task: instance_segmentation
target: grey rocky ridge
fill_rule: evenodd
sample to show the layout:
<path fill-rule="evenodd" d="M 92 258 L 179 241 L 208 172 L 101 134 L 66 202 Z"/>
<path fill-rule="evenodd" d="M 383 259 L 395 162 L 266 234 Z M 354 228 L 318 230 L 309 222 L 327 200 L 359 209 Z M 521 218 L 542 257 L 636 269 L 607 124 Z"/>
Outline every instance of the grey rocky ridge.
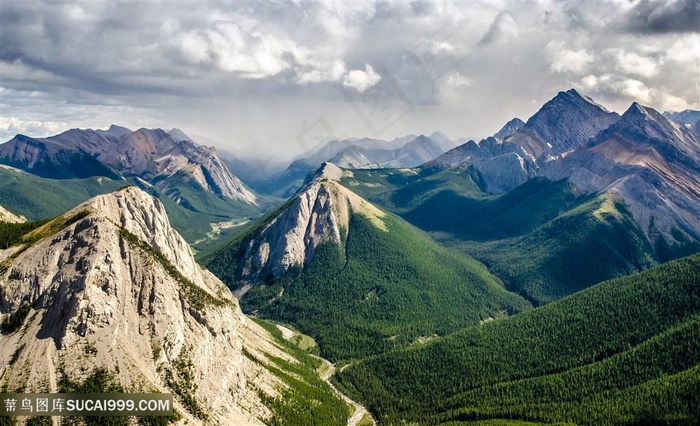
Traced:
<path fill-rule="evenodd" d="M 633 103 L 618 121 L 584 145 L 576 149 L 560 161 L 550 163 L 542 169 L 541 175 L 553 180 L 566 179 L 583 193 L 608 193 L 623 200 L 630 210 L 642 230 L 652 244 L 663 242 L 678 245 L 700 240 L 700 140 L 684 125 L 670 120 L 652 108 Z"/>
<path fill-rule="evenodd" d="M 580 146 L 616 121 L 619 116 L 574 90 L 559 93 L 547 103 L 523 125 L 518 127 L 516 121 L 512 126 L 506 125 L 500 133 L 508 135 L 502 139 L 491 137 L 478 142 L 470 141 L 425 164 L 427 168 L 444 169 L 470 163 L 480 174 L 486 190 L 494 194 L 508 192 L 536 175 L 541 167 L 548 162 L 555 161 L 570 151 Z M 514 128 L 518 129 L 510 132 Z"/>
<path fill-rule="evenodd" d="M 175 129 L 168 133 L 160 129 L 141 129 L 134 131 L 113 125 L 107 130 L 73 129 L 48 138 L 31 138 L 20 134 L 0 146 L 0 162 L 42 177 L 61 178 L 104 176 L 110 177 L 131 176 L 136 177 L 156 186 L 177 201 L 177 196 L 173 191 L 173 184 L 179 181 L 192 182 L 207 192 L 251 205 L 257 204 L 256 196 L 245 187 L 239 179 L 232 174 L 219 158 L 214 149 L 199 145 L 182 137 L 184 133 Z"/>
<path fill-rule="evenodd" d="M 175 394 L 175 412 L 189 424 L 261 424 L 274 415 L 264 398 L 278 397 L 287 386 L 264 366 L 271 357 L 293 363 L 298 362 L 274 342 L 270 334 L 242 314 L 237 301 L 218 279 L 196 263 L 186 241 L 170 227 L 163 205 L 157 200 L 136 187 L 129 187 L 110 194 L 97 196 L 33 231 L 20 244 L 0 252 L 0 309 L 2 324 L 0 339 L 0 389 L 25 392 L 60 392 L 67 383 L 81 383 L 101 368 L 127 392 L 162 392 Z"/>
<path fill-rule="evenodd" d="M 354 144 L 342 150 L 327 160 L 341 167 L 348 168 L 389 168 L 416 167 L 442 154 L 456 145 L 442 133 L 437 132 L 430 136 L 421 135 L 399 147 L 394 149 L 369 146 L 365 147 Z"/>
<path fill-rule="evenodd" d="M 579 194 L 607 194 L 624 202 L 649 241 L 654 246 L 667 244 L 678 246 L 700 241 L 700 139 L 690 123 L 697 117 L 698 112 L 689 110 L 678 113 L 659 113 L 652 108 L 633 103 L 622 116 L 609 111 L 586 96 L 573 89 L 560 93 L 547 103 L 523 125 L 503 138 L 486 138 L 478 143 L 470 141 L 427 163 L 424 168 L 437 170 L 459 167 L 469 167 L 473 169 L 483 189 L 490 194 L 506 193 L 535 177 L 542 177 L 555 181 L 567 179 Z M 511 121 L 503 129 L 511 128 Z"/>
<path fill-rule="evenodd" d="M 417 167 L 437 157 L 455 147 L 457 143 L 441 132 L 434 132 L 430 136 L 422 135 L 409 135 L 391 140 L 385 140 L 368 138 L 332 140 L 315 147 L 300 155 L 284 170 L 276 175 L 273 180 L 257 184 L 254 188 L 260 191 L 285 196 L 291 196 L 301 185 L 305 177 L 327 161 L 344 168 L 378 169 L 385 168 Z"/>
<path fill-rule="evenodd" d="M 493 138 L 498 139 L 504 139 L 511 135 L 521 128 L 525 123 L 520 119 L 516 117 L 511 120 L 504 125 L 498 132 L 493 135 Z"/>

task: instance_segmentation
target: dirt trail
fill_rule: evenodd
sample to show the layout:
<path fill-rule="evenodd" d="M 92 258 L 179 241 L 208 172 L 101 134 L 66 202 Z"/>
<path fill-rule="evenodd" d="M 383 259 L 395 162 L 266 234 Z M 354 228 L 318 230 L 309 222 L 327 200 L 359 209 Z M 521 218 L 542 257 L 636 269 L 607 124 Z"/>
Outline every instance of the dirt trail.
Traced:
<path fill-rule="evenodd" d="M 352 416 L 348 420 L 348 426 L 356 426 L 358 423 L 368 412 L 365 407 L 356 402 L 348 397 L 335 387 L 330 381 L 330 379 L 337 369 L 334 364 L 323 358 L 315 357 L 327 364 L 328 370 L 321 376 L 323 380 L 327 382 L 332 389 L 345 401 L 353 406 L 355 410 Z M 375 426 L 377 424 L 372 417 L 372 422 Z"/>
<path fill-rule="evenodd" d="M 353 406 L 355 410 L 352 416 L 348 420 L 347 426 L 356 426 L 363 417 L 368 414 L 374 426 L 376 422 L 368 412 L 365 407 L 356 402 L 345 395 L 330 382 L 330 378 L 332 377 L 336 370 L 335 364 L 323 358 L 314 355 L 310 355 L 320 360 L 328 366 L 327 370 L 321 377 L 336 393 L 341 399 Z M 285 340 L 292 338 L 296 333 L 285 326 L 277 325 L 278 328 L 282 333 Z"/>

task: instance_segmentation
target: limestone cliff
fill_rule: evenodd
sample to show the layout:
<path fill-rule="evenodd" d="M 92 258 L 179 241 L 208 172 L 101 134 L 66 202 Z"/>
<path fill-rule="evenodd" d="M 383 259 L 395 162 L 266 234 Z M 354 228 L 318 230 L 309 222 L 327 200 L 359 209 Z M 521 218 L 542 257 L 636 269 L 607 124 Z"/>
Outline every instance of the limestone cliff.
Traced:
<path fill-rule="evenodd" d="M 357 213 L 366 217 L 379 228 L 386 230 L 381 218 L 386 214 L 337 182 L 344 173 L 340 168 L 331 163 L 324 163 L 322 167 L 308 179 L 306 183 L 293 199 L 259 230 L 245 242 L 240 275 L 242 281 L 255 281 L 270 275 L 277 277 L 295 265 L 303 267 L 309 264 L 313 257 L 316 249 L 322 243 L 329 242 L 338 244 L 343 241 L 347 233 L 351 213 Z"/>
<path fill-rule="evenodd" d="M 80 383 L 98 368 L 105 368 L 126 391 L 173 393 L 182 424 L 259 424 L 271 414 L 260 399 L 258 391 L 277 396 L 281 383 L 267 370 L 243 355 L 243 347 L 260 358 L 262 353 L 288 358 L 277 346 L 271 344 L 269 335 L 242 314 L 237 301 L 217 278 L 196 263 L 186 241 L 170 226 L 162 204 L 141 190 L 131 187 L 109 194 L 95 197 L 30 233 L 26 239 L 29 243 L 0 251 L 0 318 L 3 324 L 0 339 L 0 387 L 27 392 L 57 392 L 62 376 Z"/>
<path fill-rule="evenodd" d="M 0 222 L 19 223 L 26 222 L 26 218 L 24 216 L 18 215 L 15 214 L 5 209 L 4 207 L 0 206 Z"/>

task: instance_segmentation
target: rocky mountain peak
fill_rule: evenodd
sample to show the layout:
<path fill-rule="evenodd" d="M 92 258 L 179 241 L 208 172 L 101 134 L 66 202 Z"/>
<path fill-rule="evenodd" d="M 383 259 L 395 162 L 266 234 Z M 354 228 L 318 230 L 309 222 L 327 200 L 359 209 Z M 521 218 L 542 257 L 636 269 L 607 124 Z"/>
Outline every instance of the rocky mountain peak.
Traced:
<path fill-rule="evenodd" d="M 583 144 L 598 133 L 613 124 L 619 117 L 616 113 L 612 113 L 588 98 L 584 97 L 575 90 L 571 90 L 564 92 L 560 92 L 551 100 L 544 104 L 542 108 L 528 120 L 525 125 L 509 137 L 506 141 L 520 146 L 536 160 L 543 155 L 557 156 Z"/>
<path fill-rule="evenodd" d="M 113 193 L 93 198 L 32 232 L 29 243 L 0 251 L 0 318 L 2 325 L 0 352 L 0 386 L 27 392 L 59 392 L 62 378 L 81 383 L 97 369 L 103 369 L 127 392 L 161 392 L 174 394 L 176 411 L 190 424 L 258 424 L 269 413 L 260 399 L 259 390 L 248 387 L 249 377 L 255 377 L 256 387 L 274 390 L 280 383 L 268 372 L 247 359 L 242 352 L 243 345 L 264 346 L 276 356 L 286 356 L 264 341 L 263 332 L 247 322 L 231 292 L 211 273 L 197 265 L 186 242 L 170 225 L 161 203 L 136 187 L 129 187 Z"/>
<path fill-rule="evenodd" d="M 507 122 L 498 132 L 493 135 L 493 138 L 500 139 L 504 139 L 514 133 L 526 124 L 521 119 L 516 117 Z"/>
<path fill-rule="evenodd" d="M 155 185 L 168 194 L 172 186 L 179 184 L 178 175 L 184 175 L 185 180 L 195 180 L 204 191 L 253 205 L 257 204 L 256 196 L 244 186 L 240 180 L 232 174 L 219 158 L 213 149 L 197 145 L 179 130 L 173 129 L 174 137 L 161 129 L 139 129 L 133 132 L 126 128 L 112 125 L 107 131 L 95 130 L 72 129 L 52 137 L 37 139 L 19 136 L 0 146 L 0 161 L 4 163 L 41 176 L 50 178 L 105 176 L 109 177 L 136 176 Z"/>
<path fill-rule="evenodd" d="M 663 113 L 665 117 L 678 123 L 685 124 L 694 125 L 700 121 L 700 111 L 691 109 L 687 109 L 679 112 L 673 112 L 667 111 Z"/>
<path fill-rule="evenodd" d="M 190 137 L 184 132 L 180 129 L 176 128 L 172 128 L 171 130 L 167 131 L 167 134 L 176 141 L 190 141 L 194 142 L 194 139 Z"/>
<path fill-rule="evenodd" d="M 439 130 L 430 134 L 429 138 L 436 140 L 440 140 L 449 141 L 453 143 L 451 138 L 448 136 L 443 132 Z"/>
<path fill-rule="evenodd" d="M 547 165 L 540 174 L 554 180 L 566 178 L 581 191 L 592 193 L 611 192 L 622 198 L 642 230 L 652 244 L 656 244 L 661 237 L 674 246 L 700 239 L 700 143 L 694 134 L 684 126 L 669 120 L 654 109 L 634 102 L 614 124 L 600 133 L 586 145 L 578 148 L 561 160 Z"/>
<path fill-rule="evenodd" d="M 324 162 L 317 170 L 310 175 L 312 181 L 327 180 L 336 181 L 342 179 L 343 171 L 337 166 L 331 162 Z"/>
<path fill-rule="evenodd" d="M 637 102 L 633 102 L 623 115 L 622 118 L 628 122 L 632 120 L 639 120 L 639 119 L 647 121 L 654 120 L 658 120 L 662 115 L 652 108 L 643 106 Z"/>
<path fill-rule="evenodd" d="M 96 130 L 95 132 L 106 136 L 110 136 L 114 137 L 119 138 L 125 135 L 133 132 L 133 131 L 125 127 L 120 126 L 113 124 L 106 130 Z"/>
<path fill-rule="evenodd" d="M 669 156 L 669 160 L 677 159 L 694 169 L 700 169 L 700 143 L 694 133 L 685 126 L 669 119 L 651 107 L 644 106 L 635 102 L 631 105 L 617 122 L 599 136 L 598 141 L 604 141 L 615 135 L 619 138 L 623 138 L 630 141 L 635 141 L 636 145 L 644 144 L 653 146 L 663 154 Z M 690 158 L 678 158 L 678 154 L 671 154 L 670 150 L 677 150 L 682 152 L 681 156 Z"/>
<path fill-rule="evenodd" d="M 339 183 L 342 176 L 351 176 L 353 172 L 342 170 L 333 163 L 325 162 L 322 166 L 308 177 L 305 184 L 293 198 L 254 234 L 250 235 L 244 243 L 244 253 L 239 259 L 237 278 L 244 282 L 252 282 L 264 279 L 269 276 L 278 277 L 293 267 L 306 267 L 313 258 L 318 246 L 323 243 L 343 244 L 346 237 L 352 214 L 361 214 L 378 228 L 386 231 L 387 229 L 382 219 L 386 214 Z"/>

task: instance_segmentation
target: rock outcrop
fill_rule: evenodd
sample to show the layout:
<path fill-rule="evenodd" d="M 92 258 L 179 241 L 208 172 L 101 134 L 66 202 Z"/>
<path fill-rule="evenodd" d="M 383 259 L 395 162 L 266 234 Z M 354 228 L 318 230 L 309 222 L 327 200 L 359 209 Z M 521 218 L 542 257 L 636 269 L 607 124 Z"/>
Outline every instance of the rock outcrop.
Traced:
<path fill-rule="evenodd" d="M 0 206 L 0 222 L 20 223 L 26 222 L 26 218 L 23 216 L 15 214 L 5 209 L 4 207 Z"/>
<path fill-rule="evenodd" d="M 381 218 L 386 214 L 337 182 L 345 172 L 332 163 L 324 163 L 322 167 L 309 177 L 300 191 L 257 232 L 246 243 L 241 261 L 239 278 L 244 281 L 253 282 L 269 276 L 278 277 L 295 265 L 301 267 L 307 266 L 312 259 L 317 248 L 320 244 L 328 242 L 339 244 L 346 238 L 351 214 L 355 213 L 363 215 L 381 229 L 386 230 Z"/>
<path fill-rule="evenodd" d="M 493 135 L 493 138 L 498 139 L 504 139 L 511 135 L 521 128 L 525 123 L 520 119 L 516 117 L 511 120 L 504 125 L 497 133 Z"/>
<path fill-rule="evenodd" d="M 287 359 L 286 355 L 269 341 L 269 335 L 244 317 L 235 298 L 219 280 L 196 263 L 186 241 L 170 226 L 162 204 L 141 190 L 131 187 L 109 194 L 95 197 L 32 232 L 27 244 L 0 251 L 0 315 L 2 322 L 0 341 L 0 387 L 29 392 L 59 391 L 61 377 L 80 383 L 98 368 L 105 368 L 127 392 L 161 392 L 174 393 L 177 411 L 188 424 L 260 424 L 270 413 L 259 397 L 260 390 L 276 397 L 279 382 L 272 374 L 243 355 L 244 346 L 251 354 L 260 351 Z"/>

